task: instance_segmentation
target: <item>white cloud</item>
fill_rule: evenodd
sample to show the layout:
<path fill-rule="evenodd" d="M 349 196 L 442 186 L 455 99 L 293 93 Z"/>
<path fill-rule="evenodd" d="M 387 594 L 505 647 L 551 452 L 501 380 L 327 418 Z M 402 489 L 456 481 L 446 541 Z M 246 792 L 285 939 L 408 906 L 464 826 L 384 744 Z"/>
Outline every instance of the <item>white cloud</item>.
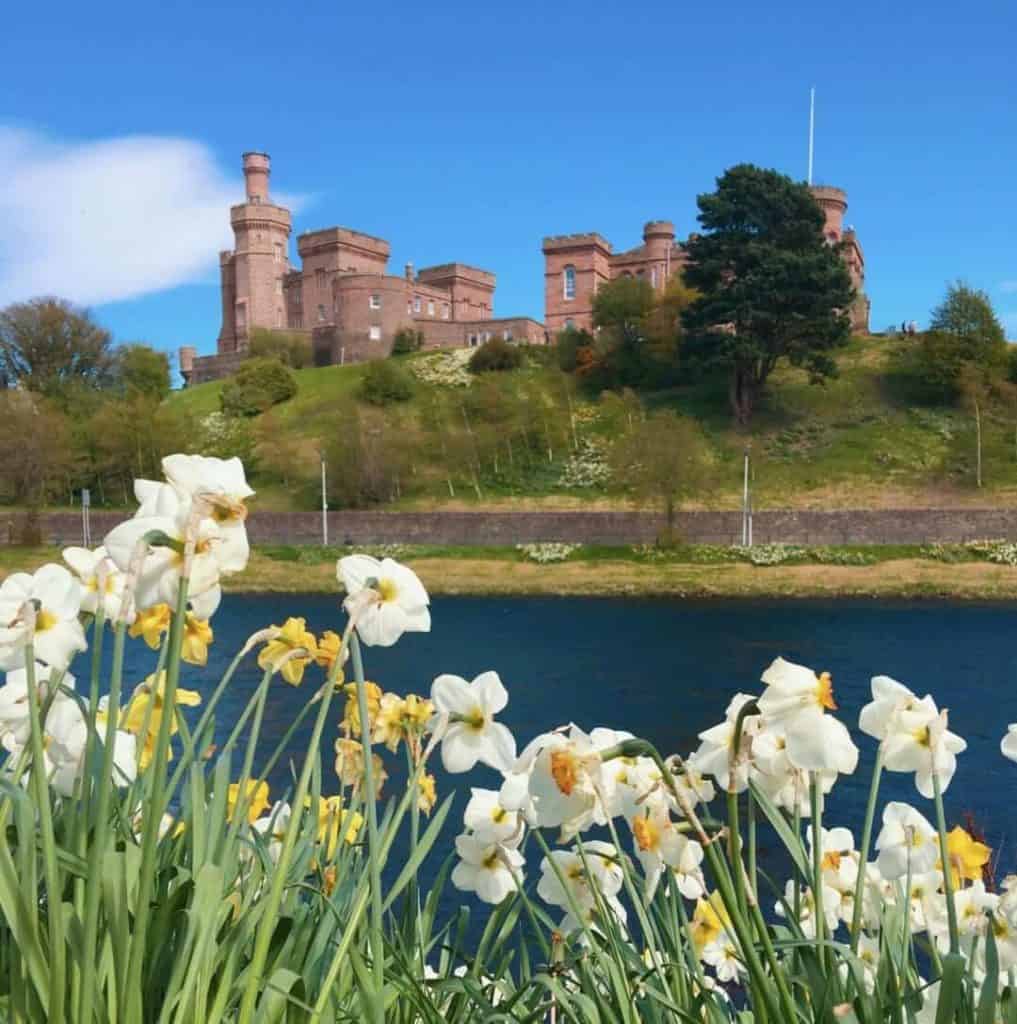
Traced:
<path fill-rule="evenodd" d="M 56 294 L 86 306 L 135 297 L 216 274 L 219 250 L 232 247 L 228 207 L 243 199 L 243 185 L 239 167 L 232 175 L 223 172 L 205 145 L 185 139 L 137 135 L 83 143 L 58 143 L 35 133 L 0 127 L 0 305 L 44 294 Z"/>

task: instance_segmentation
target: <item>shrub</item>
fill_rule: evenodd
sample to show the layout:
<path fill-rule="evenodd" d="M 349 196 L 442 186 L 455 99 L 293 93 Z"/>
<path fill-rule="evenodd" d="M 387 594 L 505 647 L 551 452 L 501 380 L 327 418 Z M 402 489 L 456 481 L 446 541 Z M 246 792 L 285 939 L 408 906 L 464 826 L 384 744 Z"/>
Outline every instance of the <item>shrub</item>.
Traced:
<path fill-rule="evenodd" d="M 359 394 L 362 399 L 375 405 L 383 406 L 408 400 L 413 395 L 413 382 L 411 376 L 401 365 L 385 360 L 374 360 L 367 364 L 360 386 Z"/>
<path fill-rule="evenodd" d="M 242 365 L 235 375 L 226 382 L 222 390 L 220 400 L 223 413 L 230 416 L 254 416 L 294 396 L 297 391 L 297 384 L 292 372 L 276 358 L 250 359 Z"/>
<path fill-rule="evenodd" d="M 592 350 L 594 339 L 587 331 L 571 328 L 567 328 L 557 334 L 555 341 L 555 347 L 559 368 L 565 372 L 571 373 L 575 372 L 584 359 Z"/>
<path fill-rule="evenodd" d="M 249 358 L 273 358 L 295 369 L 303 368 L 312 365 L 312 348 L 310 339 L 306 334 L 270 330 L 262 328 L 252 329 L 249 345 Z"/>
<path fill-rule="evenodd" d="M 400 328 L 394 335 L 392 351 L 393 356 L 412 354 L 420 350 L 423 346 L 424 337 L 422 331 L 409 328 Z"/>
<path fill-rule="evenodd" d="M 519 368 L 523 361 L 523 353 L 515 346 L 501 339 L 494 338 L 488 341 L 476 350 L 469 362 L 469 369 L 474 373 L 511 370 Z"/>

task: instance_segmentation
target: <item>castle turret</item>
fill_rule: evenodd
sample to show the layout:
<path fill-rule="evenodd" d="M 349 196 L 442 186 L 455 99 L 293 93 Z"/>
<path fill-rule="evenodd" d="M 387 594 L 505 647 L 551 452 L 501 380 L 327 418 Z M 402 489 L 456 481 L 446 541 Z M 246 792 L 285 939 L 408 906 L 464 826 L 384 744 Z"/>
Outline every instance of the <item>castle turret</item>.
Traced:
<path fill-rule="evenodd" d="M 282 283 L 289 268 L 288 247 L 292 221 L 290 211 L 271 202 L 269 196 L 270 157 L 265 153 L 247 152 L 242 157 L 245 180 L 246 202 L 231 207 L 231 223 L 235 237 L 234 251 L 220 254 L 223 306 L 223 323 L 218 342 L 219 353 L 242 351 L 247 348 L 250 329 L 257 327 L 275 329 L 287 327 L 287 315 Z"/>
<path fill-rule="evenodd" d="M 813 196 L 823 211 L 826 219 L 824 234 L 829 241 L 840 241 L 843 233 L 843 221 L 847 206 L 846 191 L 829 185 L 809 186 Z"/>

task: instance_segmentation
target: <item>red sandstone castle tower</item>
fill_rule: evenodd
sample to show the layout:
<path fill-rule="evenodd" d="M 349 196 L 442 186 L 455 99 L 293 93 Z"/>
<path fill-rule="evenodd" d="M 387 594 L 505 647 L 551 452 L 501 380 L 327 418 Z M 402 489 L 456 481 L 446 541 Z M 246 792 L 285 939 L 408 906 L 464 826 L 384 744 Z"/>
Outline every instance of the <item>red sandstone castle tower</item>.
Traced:
<path fill-rule="evenodd" d="M 230 216 L 235 239 L 234 250 L 220 252 L 222 326 L 217 343 L 218 353 L 225 354 L 243 351 L 247 348 L 250 328 L 286 328 L 287 320 L 283 291 L 283 278 L 289 269 L 288 248 L 292 225 L 291 213 L 288 209 L 271 203 L 269 195 L 270 160 L 266 153 L 248 152 L 242 156 L 246 190 L 246 202 L 231 207 Z"/>

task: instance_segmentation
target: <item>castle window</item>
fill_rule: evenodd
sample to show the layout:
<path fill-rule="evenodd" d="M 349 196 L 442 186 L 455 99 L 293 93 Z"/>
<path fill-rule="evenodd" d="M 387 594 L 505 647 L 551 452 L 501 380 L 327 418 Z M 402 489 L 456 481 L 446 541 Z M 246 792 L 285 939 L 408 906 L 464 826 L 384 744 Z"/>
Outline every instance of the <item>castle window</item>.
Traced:
<path fill-rule="evenodd" d="M 412 314 L 412 301 L 408 299 L 407 302 L 407 313 L 408 315 Z"/>
<path fill-rule="evenodd" d="M 325 322 L 326 318 L 326 308 L 324 304 L 318 304 L 318 318 L 319 322 Z"/>
<path fill-rule="evenodd" d="M 322 292 L 326 286 L 326 279 L 325 270 L 321 268 L 316 270 L 315 275 L 316 287 Z"/>
<path fill-rule="evenodd" d="M 442 306 L 442 319 L 448 320 L 450 316 L 450 308 L 448 303 L 444 303 Z"/>
<path fill-rule="evenodd" d="M 414 313 L 421 313 L 421 298 L 419 295 L 415 295 L 413 301 L 413 309 Z"/>
<path fill-rule="evenodd" d="M 478 340 L 476 334 L 469 334 L 469 341 L 470 347 L 476 347 Z"/>
<path fill-rule="evenodd" d="M 376 310 L 381 308 L 381 295 L 378 293 L 371 293 L 369 303 L 370 308 Z"/>
<path fill-rule="evenodd" d="M 283 289 L 283 284 L 281 278 L 276 278 L 276 294 L 281 296 Z"/>
<path fill-rule="evenodd" d="M 566 301 L 575 299 L 576 291 L 576 281 L 575 266 L 569 265 L 564 268 L 563 275 L 563 296 Z"/>
<path fill-rule="evenodd" d="M 283 247 L 281 243 L 274 243 L 274 259 L 276 263 L 283 263 Z"/>
<path fill-rule="evenodd" d="M 651 271 L 651 286 L 656 288 L 657 284 L 657 268 L 652 266 Z"/>
<path fill-rule="evenodd" d="M 382 334 L 381 327 L 373 324 L 369 329 L 369 339 L 373 341 L 380 341 Z"/>
<path fill-rule="evenodd" d="M 428 315 L 433 317 L 435 314 L 435 305 L 433 301 L 429 300 L 428 303 Z"/>
<path fill-rule="evenodd" d="M 503 340 L 508 341 L 512 341 L 512 332 L 510 328 L 506 328 L 503 332 Z"/>
<path fill-rule="evenodd" d="M 565 329 L 570 330 L 574 328 L 574 321 L 570 318 L 566 318 L 564 325 Z"/>

